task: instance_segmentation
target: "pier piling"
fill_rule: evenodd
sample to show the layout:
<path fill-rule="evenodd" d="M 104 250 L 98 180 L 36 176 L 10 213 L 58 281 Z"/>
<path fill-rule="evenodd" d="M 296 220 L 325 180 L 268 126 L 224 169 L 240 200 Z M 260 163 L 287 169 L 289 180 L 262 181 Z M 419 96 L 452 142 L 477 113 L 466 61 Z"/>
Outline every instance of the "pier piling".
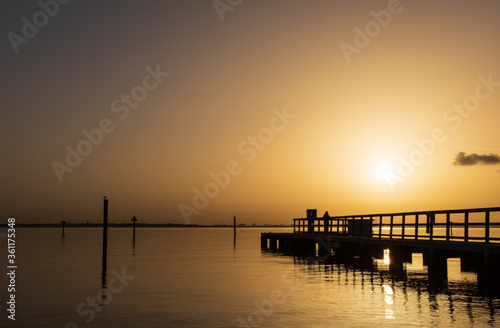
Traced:
<path fill-rule="evenodd" d="M 431 249 L 429 253 L 428 275 L 430 286 L 432 291 L 441 291 L 447 288 L 447 260 L 448 256 L 443 250 Z"/>
<path fill-rule="evenodd" d="M 401 248 L 395 247 L 391 247 L 389 251 L 389 272 L 393 275 L 401 278 L 406 276 L 406 273 L 404 267 L 404 250 Z"/>
<path fill-rule="evenodd" d="M 481 290 L 488 296 L 495 296 L 500 295 L 500 254 L 485 253 L 480 260 L 481 264 L 478 267 L 477 273 L 478 279 L 478 283 Z"/>

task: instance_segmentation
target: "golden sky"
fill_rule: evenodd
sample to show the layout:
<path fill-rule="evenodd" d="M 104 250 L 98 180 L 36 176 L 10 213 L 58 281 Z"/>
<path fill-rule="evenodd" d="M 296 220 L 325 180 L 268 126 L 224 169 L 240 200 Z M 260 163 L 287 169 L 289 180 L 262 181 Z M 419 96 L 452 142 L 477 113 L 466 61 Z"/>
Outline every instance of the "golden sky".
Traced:
<path fill-rule="evenodd" d="M 204 224 L 231 223 L 234 214 L 240 223 L 291 223 L 292 217 L 304 217 L 306 208 L 317 208 L 320 214 L 327 210 L 332 215 L 497 206 L 500 177 L 496 154 L 500 154 L 500 82 L 499 3 L 495 1 L 409 1 L 190 1 L 76 1 L 65 4 L 53 1 L 52 7 L 42 8 L 36 1 L 4 1 L 0 25 L 5 35 L 1 52 L 3 109 L 0 127 L 2 158 L 0 206 L 2 218 L 14 216 L 21 222 L 100 222 L 103 195 L 110 200 L 110 221 L 129 222 L 133 215 L 143 222 L 167 222 Z M 462 151 L 467 161 L 455 166 L 455 157 Z"/>

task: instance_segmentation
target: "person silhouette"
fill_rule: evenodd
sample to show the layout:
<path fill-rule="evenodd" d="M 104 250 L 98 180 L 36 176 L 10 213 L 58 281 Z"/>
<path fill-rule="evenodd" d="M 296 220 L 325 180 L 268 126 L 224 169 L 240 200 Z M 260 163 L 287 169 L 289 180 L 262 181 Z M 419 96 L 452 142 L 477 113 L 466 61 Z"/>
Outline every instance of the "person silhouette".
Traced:
<path fill-rule="evenodd" d="M 324 232 L 329 232 L 330 220 L 329 221 L 330 215 L 329 217 L 328 211 L 326 211 L 323 216 L 324 222 Z"/>

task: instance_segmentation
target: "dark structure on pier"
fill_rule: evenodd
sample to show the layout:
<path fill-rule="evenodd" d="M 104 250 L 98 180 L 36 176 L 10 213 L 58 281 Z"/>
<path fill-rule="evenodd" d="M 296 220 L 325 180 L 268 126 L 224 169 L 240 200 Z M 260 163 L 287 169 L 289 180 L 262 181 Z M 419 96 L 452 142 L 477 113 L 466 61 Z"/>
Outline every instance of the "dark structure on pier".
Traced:
<path fill-rule="evenodd" d="M 479 292 L 488 295 L 500 295 L 500 207 L 471 209 L 428 211 L 330 217 L 327 212 L 322 218 L 318 218 L 315 210 L 307 210 L 307 218 L 294 219 L 294 233 L 261 233 L 261 249 L 278 251 L 283 253 L 319 261 L 331 261 L 339 263 L 354 263 L 367 269 L 373 267 L 373 259 L 383 259 L 385 250 L 389 250 L 389 271 L 396 276 L 405 277 L 404 263 L 412 261 L 412 253 L 422 253 L 425 265 L 427 265 L 430 287 L 436 291 L 444 290 L 447 285 L 447 258 L 460 258 L 462 271 L 472 271 L 477 273 Z"/>

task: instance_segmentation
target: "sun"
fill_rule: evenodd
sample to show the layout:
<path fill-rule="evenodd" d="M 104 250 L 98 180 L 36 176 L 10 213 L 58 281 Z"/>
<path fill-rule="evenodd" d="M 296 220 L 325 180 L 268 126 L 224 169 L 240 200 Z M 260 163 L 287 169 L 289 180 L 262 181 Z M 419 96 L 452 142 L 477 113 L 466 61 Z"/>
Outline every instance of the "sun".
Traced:
<path fill-rule="evenodd" d="M 373 167 L 374 173 L 374 180 L 382 183 L 388 186 L 392 189 L 394 185 L 394 183 L 398 181 L 397 177 L 398 177 L 397 171 L 398 163 L 397 158 L 395 155 L 388 153 L 379 153 L 376 157 Z"/>
<path fill-rule="evenodd" d="M 391 165 L 383 164 L 378 166 L 375 173 L 377 179 L 382 182 L 390 183 L 392 180 L 392 178 L 395 174 L 395 172 Z"/>

